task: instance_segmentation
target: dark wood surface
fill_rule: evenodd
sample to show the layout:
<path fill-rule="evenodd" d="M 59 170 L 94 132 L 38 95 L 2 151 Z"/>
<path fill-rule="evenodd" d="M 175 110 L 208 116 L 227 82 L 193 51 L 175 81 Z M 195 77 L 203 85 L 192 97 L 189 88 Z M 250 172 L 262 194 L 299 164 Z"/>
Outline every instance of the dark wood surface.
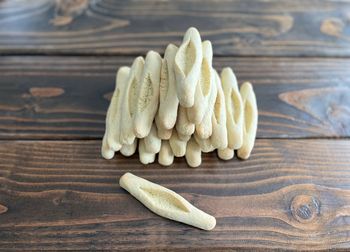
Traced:
<path fill-rule="evenodd" d="M 105 115 L 114 87 L 116 68 L 125 65 L 131 65 L 133 57 L 36 57 L 30 56 L 25 58 L 17 57 L 0 57 L 0 113 L 0 139 L 94 139 L 103 137 Z M 341 137 L 350 137 L 350 60 L 346 59 L 301 58 L 255 58 L 219 57 L 214 59 L 215 67 L 221 69 L 226 66 L 232 66 L 240 82 L 248 80 L 252 82 L 258 99 L 259 117 L 258 138 Z"/>
<path fill-rule="evenodd" d="M 0 250 L 7 251 L 72 249 L 77 250 L 176 250 L 291 250 L 350 249 L 350 244 L 350 27 L 350 3 L 346 1 L 292 0 L 157 1 L 67 0 L 0 0 Z M 251 81 L 255 88 L 259 110 L 259 121 L 256 146 L 249 160 L 220 161 L 214 153 L 203 155 L 203 166 L 196 169 L 189 168 L 183 158 L 175 159 L 175 164 L 166 169 L 156 164 L 144 166 L 139 163 L 137 154 L 128 159 L 118 154 L 113 160 L 105 160 L 99 155 L 106 111 L 113 90 L 116 70 L 123 65 L 130 65 L 135 55 L 144 55 L 151 48 L 162 53 L 169 42 L 179 43 L 183 33 L 190 25 L 200 29 L 203 39 L 211 39 L 214 50 L 214 64 L 217 69 L 227 66 L 232 66 L 240 82 Z M 175 190 L 191 202 L 217 218 L 217 226 L 211 233 L 158 217 L 151 212 L 118 186 L 118 180 L 124 172 L 130 172 Z"/>
<path fill-rule="evenodd" d="M 350 56 L 350 32 L 348 28 L 350 7 L 347 1 L 301 0 L 229 0 L 221 1 L 199 0 L 172 1 L 154 0 L 141 1 L 90 0 L 76 0 L 72 1 L 56 0 L 37 0 L 33 1 L 17 0 L 3 0 L 0 12 L 0 53 L 24 53 L 29 54 L 44 53 L 87 54 L 143 54 L 148 50 L 164 51 L 168 43 L 179 43 L 185 30 L 191 25 L 198 28 L 204 38 L 209 39 L 214 43 L 214 51 L 216 55 L 248 55 L 252 56 L 273 55 L 280 55 L 300 56 L 304 55 L 323 56 Z"/>
<path fill-rule="evenodd" d="M 130 158 L 125 158 L 119 155 L 114 160 L 105 160 L 100 157 L 100 141 L 0 141 L 0 153 L 2 164 L 0 179 L 0 204 L 9 209 L 0 216 L 0 247 L 4 249 L 16 248 L 20 249 L 27 248 L 29 243 L 32 249 L 113 249 L 198 248 L 213 249 L 239 247 L 246 248 L 255 248 L 322 249 L 332 247 L 349 247 L 350 195 L 350 142 L 346 140 L 276 140 L 264 139 L 257 142 L 251 158 L 246 161 L 240 161 L 235 158 L 227 162 L 220 161 L 214 153 L 204 155 L 202 167 L 195 169 L 189 168 L 183 158 L 178 158 L 170 168 L 164 168 L 155 164 L 146 167 L 140 164 L 136 155 Z M 130 172 L 165 186 L 178 192 L 195 205 L 217 217 L 217 227 L 210 232 L 200 230 L 162 218 L 150 212 L 144 206 L 118 186 L 117 181 L 124 172 Z"/>

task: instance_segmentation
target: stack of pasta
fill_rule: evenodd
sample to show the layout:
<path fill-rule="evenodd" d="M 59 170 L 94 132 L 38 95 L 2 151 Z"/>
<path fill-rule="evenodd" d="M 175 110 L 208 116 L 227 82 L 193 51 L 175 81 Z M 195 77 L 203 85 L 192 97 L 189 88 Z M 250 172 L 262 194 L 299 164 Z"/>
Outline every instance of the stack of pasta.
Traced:
<path fill-rule="evenodd" d="M 194 28 L 189 28 L 184 36 L 182 44 L 178 47 L 172 44 L 167 45 L 163 59 L 157 52 L 149 51 L 145 58 L 137 56 L 131 67 L 123 66 L 118 70 L 116 78 L 116 86 L 106 115 L 106 128 L 102 145 L 102 156 L 107 159 L 113 158 L 115 152 L 119 151 L 125 156 L 131 156 L 138 150 L 140 161 L 144 164 L 153 163 L 158 153 L 158 163 L 165 166 L 171 165 L 176 157 L 185 157 L 189 166 L 196 167 L 202 163 L 202 152 L 206 153 L 216 150 L 220 159 L 227 160 L 233 158 L 235 149 L 239 158 L 246 159 L 250 156 L 255 140 L 258 116 L 256 100 L 252 85 L 248 82 L 243 83 L 239 89 L 235 75 L 231 68 L 224 68 L 219 75 L 212 65 L 213 53 L 211 41 L 202 41 L 198 30 Z"/>

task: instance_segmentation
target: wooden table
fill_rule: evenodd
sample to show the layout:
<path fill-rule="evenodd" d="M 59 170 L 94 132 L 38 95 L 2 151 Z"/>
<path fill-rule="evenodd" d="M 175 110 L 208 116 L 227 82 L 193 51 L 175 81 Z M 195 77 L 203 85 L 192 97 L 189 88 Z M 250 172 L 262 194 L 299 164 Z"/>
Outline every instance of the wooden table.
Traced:
<path fill-rule="evenodd" d="M 0 250 L 79 249 L 135 249 L 146 250 L 201 249 L 205 250 L 246 249 L 321 249 L 350 247 L 350 5 L 346 1 L 300 0 L 287 0 L 167 1 L 160 0 L 136 1 L 88 0 L 64 1 L 38 0 L 34 1 L 2 0 L 0 6 Z M 135 55 L 145 55 L 150 48 L 162 53 L 169 42 L 179 44 L 183 34 L 189 26 L 196 26 L 201 32 L 203 39 L 209 39 L 213 42 L 215 67 L 232 66 L 240 82 L 248 80 L 254 84 L 259 108 L 259 122 L 256 146 L 249 161 L 220 161 L 214 153 L 204 155 L 202 167 L 195 169 L 189 168 L 181 157 L 168 169 L 155 164 L 144 166 L 139 163 L 137 154 L 128 159 L 119 155 L 111 161 L 100 157 L 101 138 L 103 134 L 105 114 L 114 86 L 115 73 L 119 66 L 130 65 Z M 217 226 L 211 233 L 157 217 L 119 187 L 117 180 L 124 172 L 131 172 L 174 190 L 196 205 L 217 217 Z"/>

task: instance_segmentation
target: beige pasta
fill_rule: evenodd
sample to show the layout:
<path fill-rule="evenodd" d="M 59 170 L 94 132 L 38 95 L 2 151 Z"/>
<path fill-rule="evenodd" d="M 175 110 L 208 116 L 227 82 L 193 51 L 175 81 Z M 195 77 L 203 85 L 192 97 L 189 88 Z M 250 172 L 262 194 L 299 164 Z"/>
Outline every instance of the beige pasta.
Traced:
<path fill-rule="evenodd" d="M 173 128 L 176 121 L 179 101 L 176 92 L 176 82 L 174 68 L 174 62 L 176 53 L 178 49 L 175 45 L 169 44 L 165 51 L 164 59 L 162 61 L 162 68 L 160 81 L 160 85 L 159 92 L 160 90 L 159 101 L 159 108 L 156 116 L 157 122 L 158 120 L 157 126 L 168 130 Z"/>
<path fill-rule="evenodd" d="M 122 111 L 121 115 L 122 117 L 120 122 L 121 124 L 120 140 L 122 145 L 129 145 L 133 143 L 135 139 L 135 134 L 133 128 L 133 123 L 136 110 L 137 100 L 138 91 L 139 87 L 144 66 L 144 59 L 141 57 L 137 57 L 134 61 L 131 68 L 128 79 L 126 88 L 122 98 L 122 105 L 121 107 Z"/>
<path fill-rule="evenodd" d="M 193 137 L 192 137 L 187 144 L 186 153 L 185 155 L 187 163 L 189 166 L 194 168 L 200 166 L 202 161 L 201 156 L 201 149 Z"/>
<path fill-rule="evenodd" d="M 171 137 L 173 129 L 169 129 L 159 128 L 158 131 L 158 137 L 163 140 L 169 140 Z"/>
<path fill-rule="evenodd" d="M 207 110 L 211 92 L 211 86 L 215 84 L 215 80 L 213 75 L 212 66 L 212 59 L 213 55 L 212 46 L 210 41 L 205 41 L 202 43 L 203 57 L 201 65 L 201 71 L 199 81 L 196 87 L 195 95 L 194 104 L 193 106 L 187 109 L 187 114 L 189 119 L 191 123 L 197 124 L 201 123 L 204 117 L 206 110 Z"/>
<path fill-rule="evenodd" d="M 159 152 L 161 147 L 161 140 L 158 136 L 157 129 L 155 124 L 154 122 L 149 133 L 144 139 L 143 137 L 145 146 L 147 152 L 151 153 L 155 153 L 155 154 Z"/>
<path fill-rule="evenodd" d="M 150 210 L 156 214 L 165 218 L 184 223 L 205 230 L 212 230 L 216 224 L 216 219 L 212 216 L 200 210 L 192 205 L 178 194 L 171 190 L 136 176 L 130 173 L 126 173 L 120 178 L 119 182 L 120 186 L 126 190 Z"/>
<path fill-rule="evenodd" d="M 186 109 L 180 105 L 178 109 L 178 115 L 176 125 L 176 129 L 179 134 L 187 136 L 191 136 L 194 133 L 195 129 L 195 125 L 189 121 L 187 116 Z"/>
<path fill-rule="evenodd" d="M 257 128 L 258 118 L 258 113 L 256 99 L 251 83 L 246 82 L 241 86 L 240 93 L 241 93 L 244 110 L 244 116 L 243 139 L 243 144 L 237 152 L 237 156 L 242 159 L 246 159 L 249 158 L 251 152 L 254 146 Z"/>
<path fill-rule="evenodd" d="M 216 77 L 217 94 L 215 102 L 212 117 L 212 134 L 210 138 L 211 143 L 214 148 L 217 149 L 222 149 L 227 147 L 228 143 L 227 131 L 226 122 L 226 111 L 225 98 L 220 79 L 217 74 Z"/>
<path fill-rule="evenodd" d="M 204 153 L 208 153 L 214 150 L 215 150 L 215 148 L 212 144 L 211 140 L 209 138 L 205 139 L 200 138 L 197 134 L 194 134 L 193 136 L 195 139 L 197 143 L 200 147 L 202 152 Z"/>
<path fill-rule="evenodd" d="M 210 96 L 208 101 L 208 105 L 202 121 L 198 124 L 195 125 L 195 129 L 196 133 L 199 138 L 205 139 L 209 138 L 212 134 L 212 117 L 215 103 L 217 94 L 217 86 L 214 82 L 212 86 L 211 84 Z M 217 75 L 216 71 L 212 69 L 214 78 L 214 81 L 218 81 L 216 79 L 218 78 Z"/>
<path fill-rule="evenodd" d="M 147 164 L 153 163 L 155 160 L 155 158 L 156 154 L 147 151 L 144 139 L 140 139 L 138 149 L 139 154 L 139 158 L 141 163 L 146 165 Z"/>
<path fill-rule="evenodd" d="M 169 166 L 173 163 L 174 157 L 174 155 L 172 151 L 168 140 L 162 140 L 161 148 L 158 157 L 158 163 L 164 166 Z"/>
<path fill-rule="evenodd" d="M 176 54 L 174 67 L 177 85 L 177 96 L 178 96 L 180 105 L 184 107 L 191 107 L 194 105 L 194 101 L 196 86 L 198 82 L 201 68 L 202 58 L 202 46 L 200 34 L 196 28 L 190 27 L 186 32 L 184 36 L 183 41 Z"/>
<path fill-rule="evenodd" d="M 125 89 L 130 71 L 130 67 L 121 67 L 117 72 L 115 89 L 107 112 L 106 119 L 106 126 L 105 133 L 103 138 L 101 151 L 104 158 L 109 159 L 113 158 L 115 151 L 119 151 L 121 147 L 120 138 L 120 127 L 121 113 L 122 95 L 125 91 Z"/>
<path fill-rule="evenodd" d="M 238 158 L 245 159 L 249 157 L 254 146 L 257 128 L 258 113 L 255 95 L 251 84 L 246 81 L 239 90 L 235 74 L 230 67 L 223 68 L 220 77 L 213 67 L 213 50 L 211 42 L 207 40 L 202 42 L 200 34 L 196 28 L 191 27 L 187 30 L 179 47 L 170 43 L 165 51 L 163 60 L 157 52 L 149 51 L 145 60 L 141 57 L 136 58 L 131 67 L 121 67 L 117 72 L 115 89 L 106 116 L 106 126 L 101 148 L 101 154 L 106 159 L 111 159 L 118 150 L 125 156 L 130 156 L 134 154 L 138 146 L 139 159 L 142 164 L 149 164 L 154 162 L 158 153 L 158 163 L 164 166 L 170 166 L 174 161 L 174 157 L 185 157 L 187 164 L 191 167 L 199 167 L 202 162 L 202 154 L 216 150 L 219 158 L 223 160 L 233 159 L 236 149 Z"/>
<path fill-rule="evenodd" d="M 172 134 L 173 129 L 167 129 L 163 127 L 159 120 L 159 117 L 157 117 L 155 118 L 155 122 L 157 129 L 157 133 L 158 137 L 162 140 L 169 140 Z"/>
<path fill-rule="evenodd" d="M 184 135 L 178 132 L 177 131 L 178 138 L 182 141 L 188 142 L 191 137 L 191 135 Z"/>
<path fill-rule="evenodd" d="M 101 151 L 102 156 L 106 159 L 111 159 L 113 158 L 115 153 L 108 145 L 107 141 L 106 132 L 104 136 L 104 138 L 103 136 Z"/>
<path fill-rule="evenodd" d="M 242 146 L 243 142 L 243 105 L 240 93 L 238 87 L 236 78 L 231 68 L 227 68 L 222 69 L 221 76 L 221 80 L 225 96 L 226 110 L 226 120 L 228 139 L 228 147 L 231 149 L 238 149 Z"/>
<path fill-rule="evenodd" d="M 218 149 L 217 153 L 218 153 L 219 158 L 223 160 L 229 160 L 233 158 L 234 156 L 234 151 L 233 149 L 225 148 L 223 149 Z"/>
<path fill-rule="evenodd" d="M 133 123 L 135 135 L 139 138 L 146 137 L 149 133 L 151 129 L 159 104 L 159 95 L 160 73 L 161 68 L 162 60 L 159 54 L 153 51 L 147 53 L 145 61 L 144 69 L 142 75 L 141 81 L 138 93 L 136 109 L 135 113 L 135 117 Z"/>
<path fill-rule="evenodd" d="M 133 142 L 129 145 L 122 145 L 121 150 L 120 148 L 120 153 L 123 155 L 129 157 L 127 156 L 131 156 L 136 152 L 137 146 L 137 142 L 138 142 L 136 138 L 135 138 Z"/>
<path fill-rule="evenodd" d="M 173 130 L 173 133 L 170 139 L 169 138 L 169 143 L 173 153 L 175 157 L 182 157 L 185 155 L 186 151 L 187 140 L 184 141 L 179 138 L 176 130 Z"/>

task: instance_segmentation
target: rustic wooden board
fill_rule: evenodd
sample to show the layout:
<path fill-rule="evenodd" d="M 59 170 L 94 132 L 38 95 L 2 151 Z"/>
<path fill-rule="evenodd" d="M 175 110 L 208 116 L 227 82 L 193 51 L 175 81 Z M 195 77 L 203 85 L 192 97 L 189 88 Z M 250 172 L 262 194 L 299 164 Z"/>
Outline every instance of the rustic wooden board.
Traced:
<path fill-rule="evenodd" d="M 314 249 L 349 247 L 350 195 L 350 140 L 265 140 L 257 140 L 251 159 L 244 161 L 234 160 L 226 162 L 218 160 L 214 153 L 203 156 L 204 165 L 196 169 L 188 168 L 183 158 L 179 158 L 170 168 L 163 168 L 156 164 L 144 166 L 139 163 L 137 154 L 130 158 L 125 158 L 119 155 L 112 160 L 105 160 L 100 157 L 100 141 L 0 141 L 0 248 L 5 250 L 30 248 L 34 250 L 45 249 L 121 249 L 200 248 L 212 249 L 237 248 L 265 248 Z M 203 231 L 158 217 L 145 208 L 141 204 L 120 188 L 117 181 L 124 172 L 130 172 L 175 190 L 196 205 L 217 217 L 217 227 L 211 232 Z"/>
<path fill-rule="evenodd" d="M 128 57 L 33 57 L 0 57 L 0 139 L 92 139 L 101 138 L 104 131 L 104 123 L 105 115 L 114 86 L 116 69 L 123 65 L 130 65 L 134 58 Z M 350 137 L 350 131 L 350 95 L 350 59 L 303 58 L 246 58 L 216 57 L 213 62 L 218 70 L 225 66 L 232 66 L 240 82 L 250 80 L 254 85 L 257 97 L 259 110 L 259 117 L 258 138 L 265 138 L 336 137 Z"/>
<path fill-rule="evenodd" d="M 210 39 L 214 45 L 215 55 L 285 55 L 299 56 L 308 55 L 318 56 L 323 55 L 341 56 L 350 55 L 350 40 L 349 17 L 350 5 L 347 1 L 301 0 L 274 0 L 270 1 L 260 0 L 237 0 L 217 1 L 201 0 L 191 1 L 187 0 L 175 1 L 149 0 L 145 2 L 133 1 L 98 0 L 63 1 L 43 0 L 30 1 L 20 0 L 1 0 L 0 5 L 0 53 L 4 54 L 19 53 L 27 54 L 48 53 L 55 54 L 59 53 L 70 54 L 143 54 L 148 50 L 153 49 L 162 52 L 169 42 L 179 43 L 186 29 L 190 26 L 194 26 L 200 29 L 204 39 Z"/>
<path fill-rule="evenodd" d="M 0 0 L 0 251 L 76 249 L 135 250 L 254 250 L 289 249 L 308 250 L 337 248 L 347 250 L 350 246 L 350 59 L 350 2 L 341 0 L 328 1 L 320 0 L 227 0 L 223 1 L 195 0 L 166 1 L 162 0 L 132 1 L 110 0 L 35 0 Z M 203 154 L 203 165 L 196 169 L 189 168 L 183 158 L 177 159 L 171 167 L 165 168 L 155 164 L 144 166 L 138 161 L 138 154 L 126 159 L 118 153 L 113 160 L 105 160 L 99 155 L 105 115 L 114 87 L 115 74 L 118 67 L 131 64 L 135 55 L 144 55 L 149 50 L 156 50 L 162 54 L 168 43 L 179 44 L 185 31 L 191 25 L 201 30 L 202 38 L 211 40 L 214 48 L 214 66 L 219 69 L 225 66 L 232 66 L 240 82 L 247 81 L 253 82 L 257 97 L 259 110 L 258 139 L 251 158 L 245 162 L 235 159 L 225 162 L 218 159 L 215 153 Z M 118 179 L 126 172 L 130 172 L 175 190 L 196 206 L 217 217 L 217 227 L 210 233 L 162 218 L 150 212 L 118 185 Z"/>

